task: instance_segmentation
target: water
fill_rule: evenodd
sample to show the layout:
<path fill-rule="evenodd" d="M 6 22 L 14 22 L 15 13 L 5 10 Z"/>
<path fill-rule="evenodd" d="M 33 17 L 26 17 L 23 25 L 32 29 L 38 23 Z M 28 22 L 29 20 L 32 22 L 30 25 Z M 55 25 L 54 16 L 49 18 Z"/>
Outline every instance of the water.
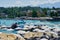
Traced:
<path fill-rule="evenodd" d="M 16 30 L 10 31 L 9 31 L 5 29 L 0 29 L 0 32 L 12 34 L 10 33 L 14 33 L 17 34 L 17 31 Z"/>
<path fill-rule="evenodd" d="M 46 21 L 34 20 L 8 20 L 0 19 L 0 25 L 3 25 L 10 26 L 15 23 L 18 22 L 16 23 L 20 23 L 21 26 L 21 24 L 25 24 L 25 23 L 22 22 L 26 22 L 26 24 L 27 24 L 38 25 L 42 24 L 43 25 L 49 25 L 47 26 L 51 27 L 57 25 L 58 25 L 59 28 L 60 26 L 60 21 L 48 21 L 44 20 Z M 51 25 L 52 26 L 50 26 L 50 25 Z"/>
<path fill-rule="evenodd" d="M 15 23 L 17 23 L 15 22 L 19 23 L 20 27 L 23 28 L 24 28 L 24 24 L 37 25 L 42 25 L 40 24 L 44 25 L 47 25 L 49 27 L 59 27 L 60 29 L 60 21 L 48 21 L 44 20 L 46 21 L 34 20 L 10 20 L 0 19 L 0 25 L 3 25 L 10 26 Z M 0 28 L 0 32 L 12 33 L 16 33 L 15 29 L 14 31 L 1 30 Z M 20 24 L 20 22 L 21 22 L 21 23 Z M 24 22 L 26 23 L 23 23 Z"/>

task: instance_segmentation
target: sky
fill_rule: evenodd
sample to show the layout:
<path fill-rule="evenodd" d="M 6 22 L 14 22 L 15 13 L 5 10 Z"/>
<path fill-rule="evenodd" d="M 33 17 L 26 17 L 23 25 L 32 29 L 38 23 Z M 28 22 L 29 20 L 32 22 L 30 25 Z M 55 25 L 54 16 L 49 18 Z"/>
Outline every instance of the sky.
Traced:
<path fill-rule="evenodd" d="M 53 6 L 58 8 L 59 7 L 60 9 L 60 0 L 0 0 L 0 7 L 20 7 L 29 6 L 33 6 L 34 8 L 34 6 L 47 7 L 53 7 Z"/>

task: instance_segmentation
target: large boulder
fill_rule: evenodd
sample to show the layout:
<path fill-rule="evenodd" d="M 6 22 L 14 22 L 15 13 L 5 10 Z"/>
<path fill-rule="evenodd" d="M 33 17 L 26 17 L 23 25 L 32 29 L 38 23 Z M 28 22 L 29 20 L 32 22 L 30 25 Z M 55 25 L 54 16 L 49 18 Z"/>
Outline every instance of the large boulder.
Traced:
<path fill-rule="evenodd" d="M 17 34 L 10 34 L 0 33 L 0 40 L 25 40 L 23 37 Z"/>

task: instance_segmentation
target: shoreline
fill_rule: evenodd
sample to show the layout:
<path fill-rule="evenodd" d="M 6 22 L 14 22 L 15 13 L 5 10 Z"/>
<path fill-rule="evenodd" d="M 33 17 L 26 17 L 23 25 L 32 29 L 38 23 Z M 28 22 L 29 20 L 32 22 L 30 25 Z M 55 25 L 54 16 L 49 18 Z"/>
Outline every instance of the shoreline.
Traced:
<path fill-rule="evenodd" d="M 35 20 L 46 19 L 52 19 L 52 17 L 21 17 L 19 18 L 0 18 L 1 19 L 26 19 L 29 20 L 27 19 L 31 20 Z"/>
<path fill-rule="evenodd" d="M 41 20 L 52 21 L 60 21 L 60 18 L 58 17 L 53 18 L 55 17 L 25 17 L 23 18 L 3 18 L 0 20 Z"/>
<path fill-rule="evenodd" d="M 60 29 L 57 28 L 50 28 L 46 26 L 42 26 L 42 27 L 38 26 L 32 29 L 32 28 L 28 28 L 23 30 L 19 30 L 17 31 L 17 34 L 14 33 L 9 34 L 9 35 L 11 35 L 11 36 L 8 36 L 12 38 L 12 37 L 15 38 L 16 36 L 20 38 L 21 37 L 22 39 L 19 40 L 26 40 L 26 39 L 28 40 L 28 39 L 33 39 L 34 38 L 35 39 L 35 37 L 40 38 L 39 40 L 41 39 L 42 36 L 44 38 L 43 36 L 46 35 L 46 38 L 45 39 L 47 38 L 48 40 L 49 38 L 52 39 L 52 38 L 50 38 L 52 34 L 53 38 L 58 38 L 59 37 L 58 32 L 60 32 Z M 8 35 L 8 33 L 7 34 L 2 32 L 3 37 L 5 34 Z M 13 31 L 7 28 L 6 30 L 8 31 L 9 30 L 9 31 Z M 47 36 L 49 36 L 47 37 Z M 7 30 L 8 29 L 8 30 Z M 14 29 L 13 29 L 14 30 Z M 11 34 L 12 34 L 12 35 Z M 0 35 L 1 36 L 1 35 Z"/>

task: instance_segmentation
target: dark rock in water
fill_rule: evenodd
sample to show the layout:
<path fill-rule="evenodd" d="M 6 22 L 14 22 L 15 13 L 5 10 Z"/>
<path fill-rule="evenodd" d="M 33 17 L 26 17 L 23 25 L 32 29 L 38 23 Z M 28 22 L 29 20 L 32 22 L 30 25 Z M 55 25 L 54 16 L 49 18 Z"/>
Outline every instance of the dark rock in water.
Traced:
<path fill-rule="evenodd" d="M 14 24 L 10 27 L 13 29 L 14 29 L 18 27 L 17 24 L 17 23 Z"/>

